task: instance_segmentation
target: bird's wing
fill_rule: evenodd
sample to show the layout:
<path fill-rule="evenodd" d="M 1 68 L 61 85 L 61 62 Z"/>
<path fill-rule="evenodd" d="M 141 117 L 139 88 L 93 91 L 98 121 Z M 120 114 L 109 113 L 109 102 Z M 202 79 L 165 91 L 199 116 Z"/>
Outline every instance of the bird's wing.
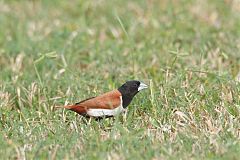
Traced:
<path fill-rule="evenodd" d="M 99 96 L 95 97 L 86 100 L 80 101 L 82 102 L 77 103 L 74 105 L 65 106 L 64 108 L 66 108 L 74 111 L 80 114 L 85 114 L 88 110 L 89 109 L 113 109 L 121 105 L 121 100 L 120 98 L 121 94 L 118 90 L 114 90 L 109 92 L 108 92 Z"/>

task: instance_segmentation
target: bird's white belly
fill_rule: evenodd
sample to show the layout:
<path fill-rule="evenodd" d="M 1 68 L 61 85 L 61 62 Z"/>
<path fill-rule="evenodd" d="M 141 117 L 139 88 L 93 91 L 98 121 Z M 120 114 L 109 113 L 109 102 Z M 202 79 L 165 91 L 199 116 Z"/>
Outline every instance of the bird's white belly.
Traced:
<path fill-rule="evenodd" d="M 126 111 L 125 110 L 122 105 L 122 96 L 120 96 L 120 105 L 117 107 L 113 109 L 89 109 L 87 112 L 88 115 L 94 117 L 108 116 L 112 116 L 119 115 L 117 114 L 124 112 L 122 111 Z"/>
<path fill-rule="evenodd" d="M 118 107 L 113 109 L 89 109 L 87 112 L 88 115 L 91 116 L 95 117 L 108 116 L 114 116 L 124 111 L 125 110 L 122 106 L 122 105 Z"/>

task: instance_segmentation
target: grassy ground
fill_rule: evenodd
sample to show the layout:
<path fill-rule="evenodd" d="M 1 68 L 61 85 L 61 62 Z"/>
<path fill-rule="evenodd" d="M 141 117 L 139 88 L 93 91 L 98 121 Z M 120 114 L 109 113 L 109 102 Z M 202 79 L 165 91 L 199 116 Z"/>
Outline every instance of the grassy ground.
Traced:
<path fill-rule="evenodd" d="M 53 0 L 20 1 L 0 0 L 0 155 L 1 159 L 131 159 L 238 159 L 240 155 L 240 85 L 237 80 L 240 75 L 240 0 L 175 0 L 121 1 L 117 0 L 109 1 L 102 0 L 92 1 L 73 0 L 69 2 Z M 120 116 L 115 119 L 107 119 L 100 122 L 92 121 L 86 124 L 85 119 L 72 112 L 64 110 L 55 110 L 54 106 L 75 102 L 116 88 L 127 80 L 138 79 L 150 85 L 150 89 L 139 93 L 129 107 L 127 117 Z"/>

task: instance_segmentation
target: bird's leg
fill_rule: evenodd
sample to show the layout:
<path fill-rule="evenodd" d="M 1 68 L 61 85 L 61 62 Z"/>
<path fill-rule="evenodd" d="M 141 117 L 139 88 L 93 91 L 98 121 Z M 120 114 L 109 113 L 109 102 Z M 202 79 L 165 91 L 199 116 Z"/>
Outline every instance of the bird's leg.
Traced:
<path fill-rule="evenodd" d="M 88 120 L 87 124 L 90 125 L 91 123 L 92 118 L 90 117 Z"/>
<path fill-rule="evenodd" d="M 88 117 L 80 117 L 80 120 L 86 125 L 88 125 L 89 121 L 90 118 Z"/>

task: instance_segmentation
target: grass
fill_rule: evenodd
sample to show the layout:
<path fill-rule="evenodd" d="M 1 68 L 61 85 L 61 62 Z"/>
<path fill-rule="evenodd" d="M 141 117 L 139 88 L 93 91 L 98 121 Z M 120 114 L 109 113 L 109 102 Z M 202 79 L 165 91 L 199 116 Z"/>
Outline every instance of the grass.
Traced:
<path fill-rule="evenodd" d="M 13 1 L 1 0 L 0 5 L 0 132 L 0 159 L 154 159 L 238 159 L 240 155 L 240 85 L 238 81 L 240 74 L 240 15 L 240 2 L 236 0 L 181 0 L 171 1 L 167 0 L 131 1 L 80 1 L 74 0 L 70 2 L 53 0 L 25 1 Z M 87 124 L 85 119 L 70 111 L 53 109 L 55 105 L 62 105 L 75 102 L 116 88 L 127 80 L 137 79 L 149 84 L 151 88 L 138 94 L 129 107 L 127 117 L 120 116 L 115 119 L 106 119 L 100 122 L 91 121 Z"/>

